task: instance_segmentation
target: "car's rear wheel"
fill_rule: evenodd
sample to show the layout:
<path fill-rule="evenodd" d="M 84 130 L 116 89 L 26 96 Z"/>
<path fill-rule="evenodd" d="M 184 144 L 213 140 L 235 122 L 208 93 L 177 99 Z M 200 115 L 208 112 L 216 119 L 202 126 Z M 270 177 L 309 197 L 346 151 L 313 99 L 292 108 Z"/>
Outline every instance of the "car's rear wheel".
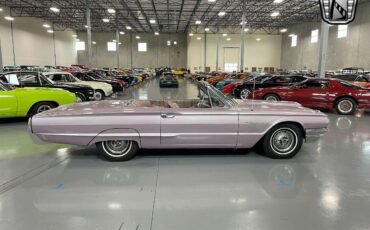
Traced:
<path fill-rule="evenodd" d="M 76 93 L 76 99 L 77 97 L 76 102 L 78 103 L 86 101 L 86 97 L 83 95 L 79 93 Z"/>
<path fill-rule="evenodd" d="M 246 88 L 242 90 L 241 89 L 240 95 L 240 99 L 243 99 L 244 100 L 248 98 L 248 97 L 252 92 L 252 91 Z"/>
<path fill-rule="evenodd" d="M 54 103 L 48 102 L 40 102 L 36 104 L 33 108 L 31 112 L 31 115 L 33 115 L 49 110 L 54 108 L 57 107 Z"/>
<path fill-rule="evenodd" d="M 131 159 L 136 155 L 138 148 L 138 146 L 136 142 L 128 140 L 108 140 L 110 141 L 105 141 L 97 143 L 96 145 L 99 152 L 101 156 L 110 161 L 126 161 Z"/>
<path fill-rule="evenodd" d="M 263 99 L 267 101 L 280 101 L 279 95 L 278 97 L 276 94 L 268 94 L 264 96 Z"/>
<path fill-rule="evenodd" d="M 336 109 L 339 114 L 345 115 L 349 115 L 353 114 L 356 111 L 357 107 L 357 103 L 351 98 L 345 97 L 346 98 L 342 98 L 336 101 L 335 106 Z"/>
<path fill-rule="evenodd" d="M 274 127 L 266 134 L 262 142 L 262 148 L 265 155 L 271 158 L 280 159 L 288 159 L 294 157 L 298 153 L 302 146 L 303 140 L 303 134 L 300 128 L 293 124 L 282 124 Z"/>
<path fill-rule="evenodd" d="M 96 90 L 94 95 L 94 99 L 97 101 L 103 100 L 105 96 L 103 91 L 99 90 Z"/>

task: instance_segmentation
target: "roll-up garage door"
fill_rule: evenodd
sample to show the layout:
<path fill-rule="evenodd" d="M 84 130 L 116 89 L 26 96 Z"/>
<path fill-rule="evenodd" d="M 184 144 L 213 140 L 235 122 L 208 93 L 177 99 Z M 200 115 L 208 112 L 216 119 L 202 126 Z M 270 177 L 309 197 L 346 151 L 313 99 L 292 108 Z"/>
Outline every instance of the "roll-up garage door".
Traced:
<path fill-rule="evenodd" d="M 229 72 L 238 71 L 239 64 L 240 48 L 238 47 L 225 47 L 224 50 L 224 70 L 225 72 Z"/>

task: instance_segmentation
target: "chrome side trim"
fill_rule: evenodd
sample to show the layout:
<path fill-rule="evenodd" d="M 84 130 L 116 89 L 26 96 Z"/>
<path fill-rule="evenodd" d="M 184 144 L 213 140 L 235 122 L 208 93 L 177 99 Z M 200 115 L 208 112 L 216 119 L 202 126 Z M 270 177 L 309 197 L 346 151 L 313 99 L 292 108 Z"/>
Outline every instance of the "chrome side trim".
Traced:
<path fill-rule="evenodd" d="M 306 136 L 306 142 L 314 142 L 316 141 L 324 135 L 328 130 L 327 128 L 321 128 L 317 129 L 307 129 L 305 130 Z"/>

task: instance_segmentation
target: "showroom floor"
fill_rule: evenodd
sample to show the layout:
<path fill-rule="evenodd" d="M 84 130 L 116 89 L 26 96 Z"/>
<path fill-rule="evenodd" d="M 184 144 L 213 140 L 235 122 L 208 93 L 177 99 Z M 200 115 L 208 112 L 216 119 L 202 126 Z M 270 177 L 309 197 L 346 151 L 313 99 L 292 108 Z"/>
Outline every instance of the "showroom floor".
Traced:
<path fill-rule="evenodd" d="M 259 155 L 251 151 L 210 150 L 194 151 L 165 150 L 141 151 L 138 157 L 128 162 L 112 163 L 97 158 L 95 148 L 85 149 L 79 147 L 51 144 L 35 145 L 27 132 L 27 121 L 24 119 L 0 120 L 0 229 L 8 230 L 53 229 L 90 229 L 112 230 L 127 229 L 183 230 L 270 229 L 346 229 L 366 229 L 370 224 L 370 115 L 362 112 L 354 116 L 341 116 L 329 113 L 331 123 L 329 133 L 317 143 L 305 144 L 299 154 L 292 160 L 272 160 Z M 196 86 L 189 82 L 181 80 L 179 89 L 159 89 L 157 79 L 128 90 L 120 98 L 184 98 L 197 96 Z"/>

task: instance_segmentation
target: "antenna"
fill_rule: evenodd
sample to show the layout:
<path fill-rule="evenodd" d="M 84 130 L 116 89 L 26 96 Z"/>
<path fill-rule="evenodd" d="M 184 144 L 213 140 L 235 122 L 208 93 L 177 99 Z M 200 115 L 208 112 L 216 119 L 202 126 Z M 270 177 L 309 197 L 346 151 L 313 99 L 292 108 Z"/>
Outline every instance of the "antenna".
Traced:
<path fill-rule="evenodd" d="M 256 83 L 256 77 L 253 77 L 253 84 L 252 99 L 252 112 L 254 109 L 254 94 Z"/>

